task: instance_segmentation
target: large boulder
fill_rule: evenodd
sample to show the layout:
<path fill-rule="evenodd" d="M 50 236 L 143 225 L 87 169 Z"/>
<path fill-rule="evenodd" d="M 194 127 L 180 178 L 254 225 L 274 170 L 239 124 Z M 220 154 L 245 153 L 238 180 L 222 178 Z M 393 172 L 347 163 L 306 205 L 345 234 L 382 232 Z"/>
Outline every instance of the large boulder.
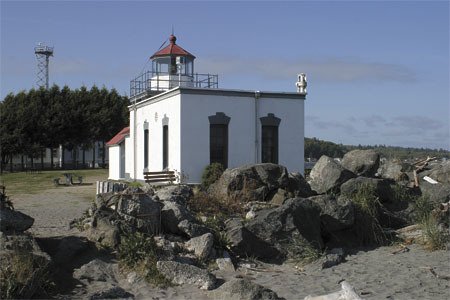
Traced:
<path fill-rule="evenodd" d="M 450 160 L 448 160 L 438 165 L 431 170 L 429 177 L 439 182 L 440 183 L 446 185 L 444 184 L 450 185 Z"/>
<path fill-rule="evenodd" d="M 120 243 L 120 235 L 121 231 L 119 225 L 115 216 L 114 212 L 107 210 L 97 210 L 94 215 L 92 222 L 92 226 L 87 230 L 86 234 L 88 239 L 96 243 L 102 247 L 110 248 L 114 249 L 118 247 Z"/>
<path fill-rule="evenodd" d="M 375 175 L 379 167 L 380 163 L 380 155 L 372 150 L 354 150 L 345 154 L 340 164 L 345 168 L 351 171 L 357 175 L 362 176 L 371 177 Z"/>
<path fill-rule="evenodd" d="M 380 177 L 387 179 L 391 179 L 395 181 L 409 181 L 410 177 L 409 179 L 408 173 L 414 170 L 412 165 L 395 160 L 387 160 L 381 164 L 377 172 Z"/>
<path fill-rule="evenodd" d="M 313 191 L 317 192 L 319 194 L 323 194 L 331 191 L 334 192 L 338 192 L 341 185 L 348 180 L 352 178 L 356 177 L 356 175 L 343 167 L 337 162 L 333 159 L 327 156 L 323 155 L 317 162 L 313 168 L 310 173 L 310 178 L 309 183 Z"/>
<path fill-rule="evenodd" d="M 289 176 L 286 168 L 275 164 L 265 163 L 263 164 L 259 164 L 247 165 L 236 168 L 225 170 L 221 177 L 213 184 L 209 187 L 209 192 L 218 197 L 223 198 L 227 198 L 238 199 L 245 202 L 256 201 L 268 201 L 270 196 L 280 188 L 287 190 L 289 185 Z"/>
<path fill-rule="evenodd" d="M 183 284 L 190 284 L 195 285 L 201 289 L 209 290 L 215 287 L 216 280 L 215 276 L 211 274 L 207 271 L 199 268 L 195 266 L 181 263 L 173 261 L 157 261 L 157 267 L 158 271 L 173 283 L 182 285 Z"/>
<path fill-rule="evenodd" d="M 156 190 L 155 195 L 161 201 L 171 201 L 176 202 L 180 204 L 184 205 L 188 202 L 187 201 L 193 194 L 192 188 L 186 185 L 167 185 L 169 186 L 164 186 L 160 187 Z"/>
<path fill-rule="evenodd" d="M 34 223 L 34 219 L 31 217 L 19 211 L 13 210 L 8 208 L 0 209 L 0 231 L 7 233 L 21 233 L 25 231 L 31 227 Z"/>
<path fill-rule="evenodd" d="M 243 225 L 242 221 L 239 219 L 230 219 L 226 221 L 226 237 L 230 244 L 230 248 L 234 254 L 243 257 L 256 257 L 262 259 L 268 259 L 266 260 L 274 259 L 280 256 L 280 252 L 270 244 L 262 240 Z"/>
<path fill-rule="evenodd" d="M 212 231 L 208 227 L 185 219 L 178 223 L 178 229 L 182 232 L 187 236 L 191 238 L 197 237 L 203 235 L 207 233 L 211 233 Z"/>
<path fill-rule="evenodd" d="M 120 217 L 128 223 L 126 224 L 133 227 L 138 231 L 150 234 L 158 234 L 161 230 L 161 203 L 152 199 L 152 197 L 142 192 L 132 193 L 127 193 L 126 191 L 120 195 L 116 210 Z"/>
<path fill-rule="evenodd" d="M 279 297 L 275 292 L 262 286 L 252 282 L 248 279 L 239 278 L 235 278 L 225 283 L 217 289 L 212 292 L 213 299 L 229 299 L 252 300 L 272 300 L 285 299 Z"/>
<path fill-rule="evenodd" d="M 174 201 L 163 201 L 163 207 L 161 211 L 161 219 L 163 230 L 164 232 L 176 234 L 186 234 L 183 230 L 184 227 L 178 226 L 184 219 L 192 223 L 195 223 L 195 219 L 189 210 L 185 206 Z"/>
<path fill-rule="evenodd" d="M 245 226 L 249 231 L 266 243 L 274 247 L 284 256 L 290 257 L 293 252 L 292 249 L 299 246 L 303 243 L 318 249 L 323 248 L 323 243 L 320 230 L 320 207 L 312 201 L 308 199 L 298 198 L 292 198 L 285 201 L 283 205 L 273 208 L 265 209 L 257 212 L 255 218 L 249 221 Z"/>
<path fill-rule="evenodd" d="M 214 241 L 214 237 L 212 233 L 206 233 L 204 235 L 192 238 L 188 241 L 187 241 L 185 245 L 188 251 L 192 251 L 197 257 L 201 259 L 205 259 L 209 257 Z"/>
<path fill-rule="evenodd" d="M 298 197 L 307 198 L 316 194 L 311 188 L 311 187 L 305 179 L 300 173 L 289 173 L 289 185 L 287 189 L 287 191 L 293 193 L 295 197 Z"/>
<path fill-rule="evenodd" d="M 344 196 L 337 197 L 333 195 L 329 194 L 330 195 L 320 195 L 308 198 L 312 201 L 317 204 L 320 208 L 320 218 L 322 227 L 324 231 L 330 233 L 353 227 L 355 218 L 354 211 L 354 207 L 351 201 Z"/>
<path fill-rule="evenodd" d="M 391 202 L 395 200 L 395 193 L 392 188 L 390 180 L 362 177 L 358 177 L 349 180 L 340 186 L 341 195 L 345 195 L 351 197 L 356 193 L 362 188 L 365 188 L 374 193 L 381 203 L 387 202 Z"/>

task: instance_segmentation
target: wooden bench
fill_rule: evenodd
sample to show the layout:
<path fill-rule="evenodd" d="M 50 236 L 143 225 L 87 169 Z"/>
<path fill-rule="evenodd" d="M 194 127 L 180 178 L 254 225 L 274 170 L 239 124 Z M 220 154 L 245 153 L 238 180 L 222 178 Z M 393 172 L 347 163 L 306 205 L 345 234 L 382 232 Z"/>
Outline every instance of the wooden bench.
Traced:
<path fill-rule="evenodd" d="M 175 172 L 173 171 L 161 171 L 159 172 L 144 172 L 144 179 L 146 183 L 166 182 L 174 182 L 176 179 Z"/>

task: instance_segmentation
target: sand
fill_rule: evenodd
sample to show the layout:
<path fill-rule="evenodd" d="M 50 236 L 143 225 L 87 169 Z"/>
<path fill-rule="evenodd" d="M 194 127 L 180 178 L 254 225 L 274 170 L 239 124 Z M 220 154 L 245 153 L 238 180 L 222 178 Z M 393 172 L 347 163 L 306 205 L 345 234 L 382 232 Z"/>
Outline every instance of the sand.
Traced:
<path fill-rule="evenodd" d="M 280 296 L 289 299 L 302 299 L 308 295 L 321 295 L 338 291 L 342 280 L 346 280 L 363 299 L 450 299 L 450 250 L 429 252 L 420 245 L 414 244 L 395 254 L 391 254 L 400 249 L 399 246 L 383 247 L 370 250 L 360 250 L 348 255 L 345 262 L 328 269 L 321 270 L 317 264 L 312 264 L 299 268 L 293 263 L 286 263 L 282 265 L 275 265 L 260 263 L 251 268 L 240 267 L 235 273 L 214 272 L 219 279 L 225 280 L 238 276 L 249 278 L 255 282 L 273 290 Z M 16 209 L 35 218 L 35 223 L 29 231 L 36 236 L 42 238 L 50 237 L 83 236 L 77 229 L 69 229 L 69 222 L 83 213 L 89 206 L 95 194 L 95 181 L 82 186 L 58 187 L 35 195 L 14 195 L 12 199 Z M 129 283 L 125 278 L 117 273 L 117 278 L 121 286 L 135 295 L 137 299 L 209 299 L 209 293 L 190 286 L 179 286 L 163 289 L 153 288 L 143 281 Z M 89 292 L 90 286 L 82 287 L 75 287 L 68 297 L 72 299 L 81 298 Z"/>

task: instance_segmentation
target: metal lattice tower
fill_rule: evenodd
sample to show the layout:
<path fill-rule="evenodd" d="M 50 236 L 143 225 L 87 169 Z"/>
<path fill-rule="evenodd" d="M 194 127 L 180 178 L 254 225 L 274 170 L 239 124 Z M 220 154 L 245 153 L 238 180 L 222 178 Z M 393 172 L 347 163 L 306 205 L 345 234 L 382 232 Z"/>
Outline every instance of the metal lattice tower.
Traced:
<path fill-rule="evenodd" d="M 49 87 L 49 57 L 54 55 L 53 54 L 53 47 L 49 47 L 44 45 L 40 42 L 35 48 L 35 53 L 38 63 L 37 77 L 37 81 L 36 83 L 38 87 L 38 88 L 43 87 L 46 89 L 50 88 Z"/>

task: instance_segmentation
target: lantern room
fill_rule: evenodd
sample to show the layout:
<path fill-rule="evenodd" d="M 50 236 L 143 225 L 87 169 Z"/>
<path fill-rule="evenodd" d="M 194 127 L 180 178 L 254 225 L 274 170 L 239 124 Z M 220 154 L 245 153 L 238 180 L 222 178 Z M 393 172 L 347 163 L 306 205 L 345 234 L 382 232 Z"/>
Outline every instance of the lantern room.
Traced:
<path fill-rule="evenodd" d="M 151 70 L 145 71 L 130 81 L 130 101 L 139 101 L 147 96 L 151 96 L 178 87 L 201 88 L 218 88 L 218 75 L 208 74 L 202 74 L 194 73 L 194 62 L 195 56 L 181 47 L 176 43 L 177 39 L 172 33 L 169 38 L 169 45 L 159 50 L 150 57 L 151 63 Z"/>
<path fill-rule="evenodd" d="M 161 75 L 175 75 L 188 76 L 193 77 L 194 72 L 193 71 L 194 63 L 195 56 L 185 50 L 176 44 L 176 38 L 173 34 L 169 38 L 170 44 L 166 47 L 152 55 L 150 58 L 152 61 L 152 71 Z"/>

